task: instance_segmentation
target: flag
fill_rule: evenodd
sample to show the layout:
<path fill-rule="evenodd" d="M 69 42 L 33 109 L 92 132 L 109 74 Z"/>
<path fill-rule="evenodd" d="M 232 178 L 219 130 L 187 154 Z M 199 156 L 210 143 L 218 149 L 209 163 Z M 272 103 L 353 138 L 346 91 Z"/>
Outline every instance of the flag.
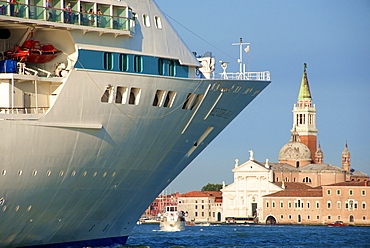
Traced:
<path fill-rule="evenodd" d="M 244 50 L 247 54 L 250 50 L 249 44 Z"/>

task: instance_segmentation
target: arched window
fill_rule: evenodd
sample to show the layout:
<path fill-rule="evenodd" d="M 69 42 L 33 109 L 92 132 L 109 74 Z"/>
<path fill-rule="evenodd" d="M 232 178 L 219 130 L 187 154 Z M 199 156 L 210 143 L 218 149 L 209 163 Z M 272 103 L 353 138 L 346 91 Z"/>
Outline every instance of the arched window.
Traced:
<path fill-rule="evenodd" d="M 349 222 L 354 222 L 354 217 L 355 216 L 351 215 L 349 217 Z"/>
<path fill-rule="evenodd" d="M 305 177 L 303 180 L 303 183 L 312 183 L 312 181 L 309 177 Z"/>

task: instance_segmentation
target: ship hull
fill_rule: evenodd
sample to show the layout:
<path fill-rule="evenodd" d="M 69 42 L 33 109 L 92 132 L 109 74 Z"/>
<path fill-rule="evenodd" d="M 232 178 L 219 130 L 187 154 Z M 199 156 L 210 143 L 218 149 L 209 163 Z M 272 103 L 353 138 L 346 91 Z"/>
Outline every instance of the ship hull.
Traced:
<path fill-rule="evenodd" d="M 9 72 L 0 74 L 0 136 L 3 144 L 0 151 L 0 247 L 61 247 L 106 246 L 117 243 L 124 244 L 140 216 L 155 198 L 271 81 L 257 80 L 223 80 L 196 78 L 198 61 L 182 42 L 153 1 L 143 0 L 86 2 L 72 3 L 77 18 L 84 17 L 81 7 L 102 8 L 109 20 L 106 27 L 84 25 L 82 19 L 74 24 L 66 23 L 61 14 L 55 21 L 48 21 L 44 6 L 34 6 L 41 14 L 35 18 L 32 11 L 22 11 L 15 17 L 8 13 L 0 16 L 0 27 L 9 31 L 9 38 L 0 41 L 4 53 L 33 32 L 34 38 L 42 44 L 48 42 L 62 51 L 54 60 L 44 63 L 32 63 L 22 60 Z M 157 24 L 150 27 L 142 19 L 149 14 L 157 19 Z M 53 8 L 62 10 L 61 1 Z M 26 9 L 27 4 L 21 3 L 21 9 Z"/>
<path fill-rule="evenodd" d="M 93 246 L 97 244 L 124 243 L 140 215 L 157 195 L 196 157 L 257 94 L 252 93 L 262 91 L 269 82 L 245 81 L 174 79 L 169 77 L 126 75 L 89 70 L 76 70 L 71 73 L 66 84 L 54 105 L 44 117 L 38 121 L 9 121 L 3 120 L 0 124 L 0 136 L 9 145 L 0 147 L 1 154 L 0 161 L 2 173 L 0 184 L 0 194 L 4 200 L 0 213 L 3 224 L 0 228 L 0 243 L 2 247 L 18 247 L 56 244 L 50 247 L 67 247 L 72 244 Z M 102 92 L 108 81 L 115 87 L 125 82 L 132 82 L 128 87 L 134 86 L 143 89 L 140 104 L 131 106 L 100 102 Z M 168 89 L 178 93 L 171 109 L 160 108 L 152 106 L 153 94 L 158 89 Z M 189 93 L 204 94 L 204 100 L 192 110 L 182 108 Z M 230 90 L 237 84 L 247 88 L 254 88 L 249 94 L 235 93 Z M 204 135 L 211 126 L 212 131 Z"/>

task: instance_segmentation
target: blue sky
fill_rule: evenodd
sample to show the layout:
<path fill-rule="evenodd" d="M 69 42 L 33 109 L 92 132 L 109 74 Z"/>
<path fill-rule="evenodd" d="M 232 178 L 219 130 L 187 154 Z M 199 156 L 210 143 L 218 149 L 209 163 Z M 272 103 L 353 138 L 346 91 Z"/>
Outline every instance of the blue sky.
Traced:
<path fill-rule="evenodd" d="M 267 158 L 272 162 L 278 162 L 278 154 L 282 146 L 289 142 L 292 125 L 292 110 L 297 98 L 303 70 L 303 62 L 308 64 L 307 72 L 312 96 L 317 112 L 318 140 L 324 153 L 324 162 L 341 167 L 341 154 L 347 141 L 351 155 L 351 167 L 370 175 L 370 122 L 370 0 L 347 1 L 339 0 L 312 0 L 308 1 L 298 0 L 254 0 L 189 0 L 185 1 L 167 0 L 156 0 L 156 2 L 169 19 L 190 50 L 202 54 L 210 50 L 218 60 L 230 61 L 228 72 L 237 72 L 239 68 L 235 60 L 239 57 L 239 48 L 230 44 L 239 42 L 239 37 L 250 44 L 250 71 L 270 71 L 272 83 L 209 145 L 168 187 L 167 191 L 183 193 L 199 189 L 208 183 L 232 183 L 234 162 L 237 157 L 241 164 L 249 159 L 248 150 L 253 149 L 255 160 L 262 162 Z M 202 38 L 201 39 L 185 29 L 182 25 Z M 217 72 L 221 72 L 221 66 L 216 64 Z"/>

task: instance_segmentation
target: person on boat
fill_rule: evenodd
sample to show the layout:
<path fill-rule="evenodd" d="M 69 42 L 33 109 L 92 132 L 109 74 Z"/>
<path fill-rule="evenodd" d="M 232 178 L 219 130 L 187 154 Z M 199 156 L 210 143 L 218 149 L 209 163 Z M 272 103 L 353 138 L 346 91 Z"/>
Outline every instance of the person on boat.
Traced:
<path fill-rule="evenodd" d="M 10 5 L 11 3 L 10 7 L 11 5 L 11 11 L 12 15 L 16 17 L 18 15 L 19 11 L 19 2 L 16 0 L 11 0 Z"/>
<path fill-rule="evenodd" d="M 46 0 L 46 5 L 45 3 L 46 10 L 48 14 L 48 21 L 53 21 L 53 15 L 50 9 L 54 8 L 51 6 L 50 0 Z"/>
<path fill-rule="evenodd" d="M 72 8 L 71 3 L 68 3 L 66 7 L 65 8 L 65 23 L 71 23 L 72 15 Z"/>
<path fill-rule="evenodd" d="M 97 25 L 100 26 L 101 24 L 101 17 L 102 13 L 100 9 L 98 9 L 97 12 Z"/>
<path fill-rule="evenodd" d="M 5 5 L 1 5 L 0 8 L 0 15 L 5 15 L 6 13 L 6 6 Z"/>
<path fill-rule="evenodd" d="M 88 15 L 86 11 L 84 10 L 82 4 L 80 7 L 80 12 L 81 10 L 80 15 L 81 21 L 82 25 L 83 25 L 87 26 L 88 24 L 88 18 L 87 14 Z"/>
<path fill-rule="evenodd" d="M 89 26 L 93 26 L 94 24 L 95 18 L 94 20 L 95 16 L 95 12 L 94 14 L 93 9 L 90 9 L 88 15 L 89 13 L 88 18 Z"/>

